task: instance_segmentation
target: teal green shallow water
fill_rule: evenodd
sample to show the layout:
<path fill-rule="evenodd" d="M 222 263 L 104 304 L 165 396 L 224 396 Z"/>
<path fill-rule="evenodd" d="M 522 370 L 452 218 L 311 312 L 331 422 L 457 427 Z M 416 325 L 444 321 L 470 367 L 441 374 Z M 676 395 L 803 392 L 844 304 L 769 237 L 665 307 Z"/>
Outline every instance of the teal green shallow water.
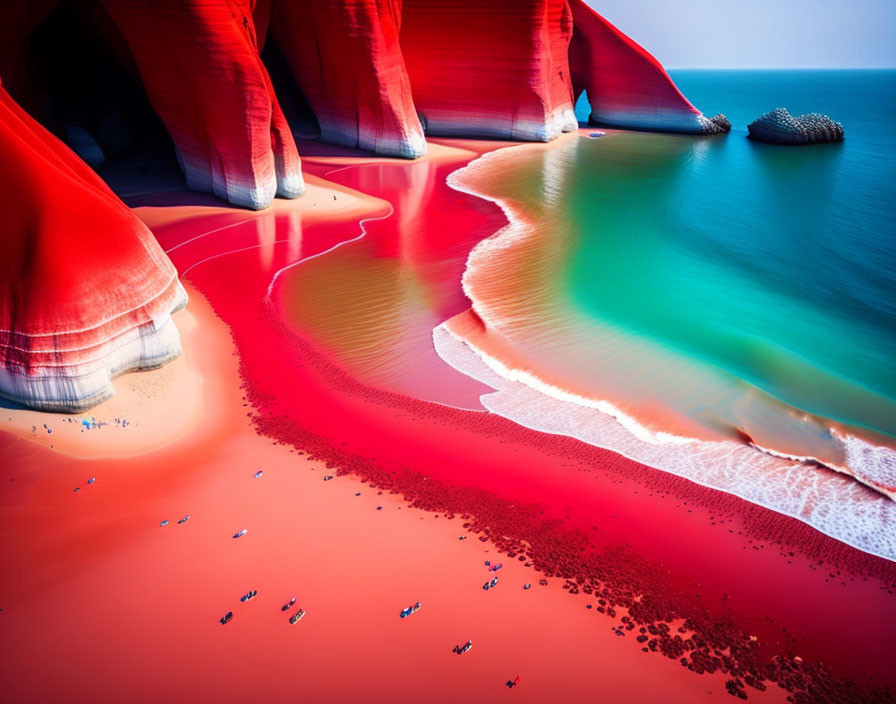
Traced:
<path fill-rule="evenodd" d="M 735 127 L 729 136 L 705 139 L 626 133 L 588 142 L 572 152 L 563 206 L 571 224 L 572 244 L 560 276 L 571 304 L 588 316 L 729 372 L 797 409 L 896 437 L 896 136 L 896 71 L 680 71 L 672 74 L 682 91 L 706 113 L 725 112 Z M 844 144 L 786 147 L 759 144 L 746 139 L 746 123 L 778 105 L 794 112 L 824 112 L 845 125 Z"/>

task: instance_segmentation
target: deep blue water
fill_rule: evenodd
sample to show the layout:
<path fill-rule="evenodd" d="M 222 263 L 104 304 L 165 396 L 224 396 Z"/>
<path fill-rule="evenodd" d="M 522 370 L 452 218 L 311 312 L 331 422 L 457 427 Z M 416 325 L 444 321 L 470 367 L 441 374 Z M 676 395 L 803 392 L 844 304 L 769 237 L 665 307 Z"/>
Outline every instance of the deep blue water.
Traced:
<path fill-rule="evenodd" d="M 726 113 L 734 128 L 728 136 L 696 139 L 643 134 L 596 141 L 577 154 L 576 183 L 569 205 L 581 235 L 569 272 L 573 298 L 595 316 L 725 369 L 798 409 L 896 435 L 896 221 L 896 70 L 708 71 L 682 70 L 670 72 L 683 93 L 705 114 Z M 821 111 L 843 124 L 846 138 L 842 144 L 790 147 L 760 144 L 746 139 L 747 123 L 779 105 L 796 114 Z M 580 103 L 577 112 L 586 119 L 588 107 Z"/>

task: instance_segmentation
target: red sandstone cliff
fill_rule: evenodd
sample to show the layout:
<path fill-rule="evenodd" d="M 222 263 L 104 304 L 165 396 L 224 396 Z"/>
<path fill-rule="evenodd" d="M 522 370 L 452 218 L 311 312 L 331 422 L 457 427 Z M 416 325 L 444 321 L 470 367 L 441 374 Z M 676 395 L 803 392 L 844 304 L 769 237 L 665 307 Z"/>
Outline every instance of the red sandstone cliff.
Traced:
<path fill-rule="evenodd" d="M 415 102 L 425 119 L 428 134 L 455 136 L 481 136 L 509 139 L 548 141 L 564 131 L 575 129 L 567 49 L 573 29 L 569 6 L 565 0 L 405 0 L 401 40 Z"/>
<path fill-rule="evenodd" d="M 415 158 L 425 153 L 426 147 L 422 129 L 415 108 L 399 38 L 402 10 L 402 0 L 274 0 L 270 28 L 273 40 L 284 55 L 297 82 L 320 123 L 322 140 L 372 150 L 378 154 Z"/>
<path fill-rule="evenodd" d="M 36 408 L 73 411 L 88 408 L 112 394 L 111 378 L 123 371 L 157 367 L 180 353 L 179 337 L 170 314 L 185 304 L 186 296 L 172 264 L 149 231 L 88 166 L 24 112 L 0 86 L 0 209 L 4 217 L 3 236 L 0 240 L 0 395 Z"/>
<path fill-rule="evenodd" d="M 268 206 L 275 195 L 288 198 L 299 196 L 304 190 L 297 150 L 256 47 L 250 0 L 101 0 L 105 8 L 125 38 L 137 64 L 150 101 L 169 130 L 190 188 L 214 193 L 234 204 L 256 209 Z"/>
<path fill-rule="evenodd" d="M 271 36 L 320 125 L 323 140 L 411 159 L 425 152 L 424 134 L 546 141 L 577 126 L 573 100 L 586 90 L 594 121 L 619 127 L 699 133 L 717 130 L 683 97 L 655 58 L 578 0 L 68 0 L 109 46 L 111 59 L 123 65 L 168 130 L 189 188 L 211 192 L 235 205 L 263 209 L 276 196 L 294 198 L 304 191 L 298 151 L 258 49 Z M 110 377 L 125 370 L 157 365 L 177 354 L 180 345 L 169 314 L 186 300 L 171 264 L 150 234 L 86 164 L 34 120 L 0 88 L 0 176 L 6 233 L 0 244 L 0 394 L 42 408 L 73 409 L 86 407 L 111 394 Z M 44 100 L 32 70 L 31 38 L 59 0 L 6 0 L 0 3 L 0 77 L 14 95 Z M 69 141 L 97 166 L 104 156 L 87 131 L 77 124 L 67 129 Z M 51 61 L 77 61 L 61 53 Z"/>
<path fill-rule="evenodd" d="M 569 57 L 574 93 L 577 99 L 585 90 L 591 109 L 592 123 L 615 127 L 701 134 L 721 131 L 702 114 L 681 93 L 658 61 L 643 48 L 594 11 L 582 0 L 570 0 L 575 27 L 569 50 Z"/>

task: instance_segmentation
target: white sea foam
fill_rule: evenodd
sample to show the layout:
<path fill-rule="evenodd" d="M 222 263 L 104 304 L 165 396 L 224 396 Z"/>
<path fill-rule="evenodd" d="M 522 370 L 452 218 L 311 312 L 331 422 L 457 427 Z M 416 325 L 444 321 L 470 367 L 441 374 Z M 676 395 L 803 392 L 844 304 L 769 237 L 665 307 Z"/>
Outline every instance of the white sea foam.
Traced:
<path fill-rule="evenodd" d="M 804 522 L 832 537 L 866 552 L 896 561 L 896 503 L 846 475 L 803 462 L 788 460 L 759 452 L 747 445 L 731 441 L 714 442 L 704 441 L 657 443 L 642 440 L 615 418 L 594 407 L 586 406 L 548 394 L 523 382 L 520 377 L 511 379 L 500 374 L 503 365 L 453 334 L 444 324 L 434 330 L 434 344 L 439 355 L 454 368 L 496 389 L 494 393 L 484 395 L 480 400 L 487 409 L 531 429 L 575 438 L 595 446 L 609 449 L 638 462 L 688 479 L 704 486 L 723 491 Z"/>
<path fill-rule="evenodd" d="M 896 452 L 889 448 L 874 445 L 856 437 L 833 430 L 832 434 L 840 440 L 844 445 L 846 457 L 846 463 L 853 472 L 860 472 L 864 481 L 875 486 L 881 491 L 888 494 L 892 499 L 896 499 Z"/>
<path fill-rule="evenodd" d="M 889 448 L 874 446 L 857 437 L 831 430 L 831 437 L 842 443 L 847 466 L 827 468 L 811 457 L 793 457 L 777 450 L 731 441 L 705 441 L 677 436 L 648 428 L 606 400 L 588 398 L 554 386 L 531 372 L 512 368 L 458 336 L 445 323 L 434 330 L 434 344 L 439 355 L 454 368 L 496 389 L 480 399 L 487 409 L 534 430 L 573 437 L 593 445 L 612 450 L 634 460 L 742 498 L 775 511 L 799 519 L 830 536 L 858 549 L 896 561 L 896 503 L 892 499 L 896 485 L 896 452 Z M 506 203 L 474 189 L 469 181 L 508 151 L 528 147 L 511 147 L 484 155 L 449 177 L 448 184 L 458 190 L 495 202 L 504 212 L 510 224 L 476 246 L 469 256 L 462 286 L 479 317 L 494 330 L 494 313 L 470 285 L 478 262 L 495 261 L 501 252 L 529 233 L 530 225 Z"/>

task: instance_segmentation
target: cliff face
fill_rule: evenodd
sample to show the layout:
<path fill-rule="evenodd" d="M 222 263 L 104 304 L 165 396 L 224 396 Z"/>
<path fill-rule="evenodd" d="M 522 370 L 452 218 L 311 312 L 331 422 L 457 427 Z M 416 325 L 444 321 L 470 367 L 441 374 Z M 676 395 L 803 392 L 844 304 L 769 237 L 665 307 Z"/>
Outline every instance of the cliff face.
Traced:
<path fill-rule="evenodd" d="M 413 158 L 423 155 L 426 149 L 423 131 L 416 112 L 399 39 L 402 10 L 401 0 L 274 0 L 270 27 L 272 39 L 283 54 L 297 82 L 318 119 L 324 141 L 372 150 L 378 154 Z"/>
<path fill-rule="evenodd" d="M 595 12 L 582 0 L 570 0 L 575 28 L 569 50 L 569 57 L 574 93 L 577 99 L 585 90 L 591 109 L 591 123 L 615 127 L 699 134 L 724 131 L 706 118 L 681 93 L 658 61 L 644 49 Z"/>
<path fill-rule="evenodd" d="M 0 86 L 0 207 L 4 216 L 4 233 L 0 241 L 0 395 L 39 409 L 74 411 L 87 408 L 112 394 L 111 378 L 122 371 L 155 367 L 180 354 L 179 337 L 170 317 L 187 299 L 171 263 L 148 230 L 87 165 L 25 113 Z"/>
<path fill-rule="evenodd" d="M 655 59 L 578 0 L 3 0 L 0 4 L 0 78 L 12 94 L 50 116 L 48 91 L 36 82 L 32 40 L 41 27 L 52 26 L 56 39 L 82 31 L 108 47 L 98 66 L 118 65 L 141 102 L 146 97 L 170 135 L 189 188 L 213 193 L 239 207 L 265 208 L 275 196 L 294 198 L 304 191 L 298 151 L 258 49 L 268 40 L 275 44 L 317 119 L 323 140 L 411 159 L 425 153 L 424 127 L 430 134 L 546 141 L 577 127 L 572 106 L 582 90 L 587 91 L 594 121 L 619 127 L 699 133 L 720 130 L 684 98 Z M 83 161 L 24 112 L 4 90 L 0 88 L 0 200 L 5 218 L 0 254 L 0 394 L 39 408 L 76 411 L 112 394 L 110 378 L 124 370 L 156 366 L 178 354 L 179 341 L 169 315 L 186 301 L 173 267 L 150 234 Z M 63 116 L 56 126 L 83 157 L 98 167 L 110 140 Z M 78 62 L 80 51 L 64 51 L 45 37 L 43 62 L 58 77 L 60 62 Z M 86 71 L 94 98 L 116 91 Z M 81 79 L 86 64 L 74 64 L 64 76 Z M 60 8 L 83 24 L 76 26 L 54 14 Z"/>
<path fill-rule="evenodd" d="M 506 139 L 546 141 L 577 127 L 573 111 L 567 52 L 572 29 L 572 19 L 566 0 L 405 0 L 401 40 L 416 105 L 425 118 L 427 132 L 434 135 L 461 136 L 482 136 Z"/>
<path fill-rule="evenodd" d="M 256 48 L 251 1 L 241 0 L 102 0 L 103 6 L 124 37 L 135 60 L 150 102 L 165 124 L 175 144 L 189 188 L 213 193 L 237 205 L 256 209 L 268 206 L 275 195 L 289 198 L 301 195 L 304 190 L 297 149 Z"/>
<path fill-rule="evenodd" d="M 152 0 L 62 0 L 75 4 L 111 48 L 116 61 L 135 71 L 153 107 L 170 133 L 189 186 L 248 208 L 265 208 L 275 195 L 294 198 L 303 192 L 299 155 L 258 49 L 268 40 L 278 48 L 319 123 L 323 140 L 382 154 L 414 158 L 425 153 L 424 127 L 432 135 L 548 140 L 577 126 L 573 111 L 575 99 L 586 90 L 593 122 L 617 127 L 695 133 L 720 131 L 681 95 L 657 60 L 579 0 Z M 22 97 L 27 87 L 27 47 L 29 36 L 60 0 L 7 0 L 0 4 L 0 75 L 15 96 Z M 79 151 L 97 164 L 103 162 L 77 124 L 65 128 L 85 146 Z"/>

